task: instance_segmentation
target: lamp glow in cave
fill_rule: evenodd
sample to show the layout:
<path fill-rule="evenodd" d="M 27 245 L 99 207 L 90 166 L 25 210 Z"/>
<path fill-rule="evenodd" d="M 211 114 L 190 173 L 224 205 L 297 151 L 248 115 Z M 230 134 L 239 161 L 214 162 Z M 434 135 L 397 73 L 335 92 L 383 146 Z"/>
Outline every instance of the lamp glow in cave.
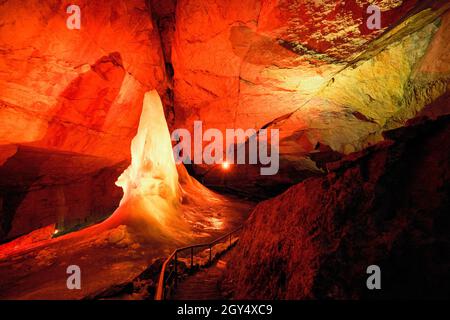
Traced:
<path fill-rule="evenodd" d="M 229 162 L 225 161 L 221 164 L 223 170 L 227 170 L 231 167 L 230 166 Z"/>

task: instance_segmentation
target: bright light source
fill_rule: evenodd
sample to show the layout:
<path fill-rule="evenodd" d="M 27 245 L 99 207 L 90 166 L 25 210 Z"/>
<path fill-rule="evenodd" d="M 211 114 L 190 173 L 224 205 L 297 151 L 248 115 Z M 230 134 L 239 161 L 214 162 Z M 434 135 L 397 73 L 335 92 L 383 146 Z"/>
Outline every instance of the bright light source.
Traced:
<path fill-rule="evenodd" d="M 224 161 L 222 164 L 222 169 L 227 170 L 229 169 L 230 165 L 227 161 Z"/>
<path fill-rule="evenodd" d="M 60 231 L 58 229 L 55 229 L 53 234 L 56 234 Z"/>

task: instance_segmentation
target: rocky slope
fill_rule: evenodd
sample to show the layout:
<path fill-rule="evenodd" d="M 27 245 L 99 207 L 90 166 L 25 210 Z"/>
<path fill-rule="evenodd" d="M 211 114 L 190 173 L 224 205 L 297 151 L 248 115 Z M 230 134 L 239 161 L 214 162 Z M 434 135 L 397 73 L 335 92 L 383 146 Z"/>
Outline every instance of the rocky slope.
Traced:
<path fill-rule="evenodd" d="M 280 196 L 260 203 L 251 214 L 232 257 L 225 285 L 234 289 L 234 298 L 257 299 L 324 299 L 448 297 L 450 282 L 448 271 L 450 266 L 449 210 L 450 180 L 449 170 L 450 158 L 450 117 L 446 116 L 434 121 L 429 120 L 415 126 L 398 129 L 385 133 L 386 141 L 329 166 L 331 172 L 324 177 L 308 179 L 292 187 Z M 366 268 L 373 264 L 380 266 L 382 290 L 369 291 L 366 287 Z"/>

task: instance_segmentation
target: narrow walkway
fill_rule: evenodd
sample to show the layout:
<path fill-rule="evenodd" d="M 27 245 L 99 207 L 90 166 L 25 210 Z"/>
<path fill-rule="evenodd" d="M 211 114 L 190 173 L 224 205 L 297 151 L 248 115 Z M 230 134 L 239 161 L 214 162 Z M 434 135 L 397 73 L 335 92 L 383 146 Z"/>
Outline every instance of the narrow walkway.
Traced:
<path fill-rule="evenodd" d="M 193 275 L 188 277 L 179 283 L 175 295 L 170 299 L 177 300 L 223 300 L 225 298 L 220 291 L 218 285 L 225 271 L 230 251 L 228 251 L 223 255 L 213 265 L 208 268 L 202 269 L 197 272 Z"/>

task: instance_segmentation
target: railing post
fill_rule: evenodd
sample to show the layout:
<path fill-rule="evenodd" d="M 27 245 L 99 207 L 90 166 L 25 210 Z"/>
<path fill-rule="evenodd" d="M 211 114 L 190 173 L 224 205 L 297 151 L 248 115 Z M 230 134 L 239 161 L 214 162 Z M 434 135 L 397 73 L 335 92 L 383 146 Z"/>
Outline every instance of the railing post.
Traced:
<path fill-rule="evenodd" d="M 158 280 L 158 284 L 156 289 L 155 298 L 157 300 L 161 300 L 171 296 L 172 286 L 176 289 L 178 282 L 178 251 L 183 251 L 188 249 L 190 247 L 186 247 L 177 249 L 173 252 L 171 254 L 163 264 Z M 242 226 L 218 238 L 214 241 L 207 244 L 201 244 L 194 246 L 190 246 L 191 252 L 191 269 L 193 268 L 194 248 L 197 247 L 209 247 L 209 264 L 212 264 L 212 249 L 215 244 L 221 242 L 226 243 L 226 237 L 229 236 L 229 243 L 231 247 L 232 241 L 232 234 L 236 233 L 243 228 Z M 172 271 L 175 276 L 174 281 L 172 278 Z M 166 277 L 166 273 L 170 278 L 170 282 L 168 277 Z M 237 241 L 237 242 L 239 238 L 237 235 Z M 173 266 L 171 262 L 172 262 L 173 260 Z M 202 253 L 205 251 L 201 251 Z"/>
<path fill-rule="evenodd" d="M 174 285 L 176 289 L 177 286 L 177 282 L 178 278 L 177 271 L 177 252 L 175 252 L 175 259 L 174 266 L 175 280 L 175 284 Z"/>

